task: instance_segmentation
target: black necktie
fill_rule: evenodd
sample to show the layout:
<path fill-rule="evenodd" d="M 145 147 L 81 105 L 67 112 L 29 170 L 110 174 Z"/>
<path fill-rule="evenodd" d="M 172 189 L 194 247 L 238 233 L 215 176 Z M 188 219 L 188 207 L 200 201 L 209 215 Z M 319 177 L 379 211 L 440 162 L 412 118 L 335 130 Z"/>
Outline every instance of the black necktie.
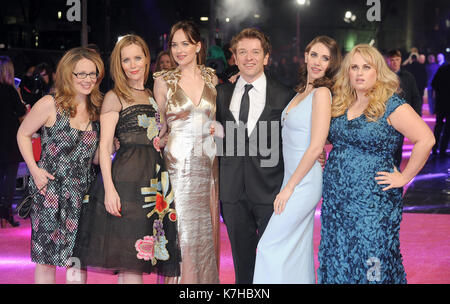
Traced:
<path fill-rule="evenodd" d="M 249 110 L 249 92 L 253 87 L 254 86 L 250 84 L 246 84 L 245 87 L 245 91 L 242 97 L 241 102 L 239 116 L 239 121 L 241 121 L 245 124 L 246 124 L 248 120 Z"/>

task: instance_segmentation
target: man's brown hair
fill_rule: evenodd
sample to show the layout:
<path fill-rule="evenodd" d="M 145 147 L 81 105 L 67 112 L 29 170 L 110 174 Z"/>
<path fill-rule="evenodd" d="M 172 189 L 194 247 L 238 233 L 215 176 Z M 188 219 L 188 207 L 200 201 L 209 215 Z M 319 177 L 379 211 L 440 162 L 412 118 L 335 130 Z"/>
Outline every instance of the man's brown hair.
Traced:
<path fill-rule="evenodd" d="M 271 44 L 269 39 L 264 33 L 259 30 L 255 28 L 248 28 L 244 29 L 236 35 L 235 35 L 231 41 L 231 48 L 234 54 L 236 54 L 236 49 L 238 42 L 245 38 L 250 39 L 256 39 L 260 40 L 262 48 L 264 52 L 264 55 L 271 54 L 272 49 Z"/>
<path fill-rule="evenodd" d="M 401 59 L 402 55 L 400 51 L 401 50 L 394 49 L 396 50 L 392 50 L 388 51 L 388 54 L 387 54 L 389 58 L 396 57 L 400 57 Z"/>

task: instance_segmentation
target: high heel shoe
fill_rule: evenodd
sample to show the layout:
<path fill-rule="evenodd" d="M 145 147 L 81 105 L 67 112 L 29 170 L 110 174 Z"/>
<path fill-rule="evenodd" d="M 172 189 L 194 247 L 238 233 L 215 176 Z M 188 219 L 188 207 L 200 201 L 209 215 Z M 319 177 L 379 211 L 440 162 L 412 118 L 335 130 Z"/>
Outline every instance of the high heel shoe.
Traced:
<path fill-rule="evenodd" d="M 12 215 L 7 219 L 6 220 L 12 227 L 16 227 L 20 226 L 20 223 L 17 221 L 15 221 L 13 216 Z"/>
<path fill-rule="evenodd" d="M 17 227 L 21 224 L 20 223 L 15 221 L 13 215 L 12 211 L 12 207 L 6 208 L 8 207 L 2 206 L 0 206 L 1 229 L 2 227 L 3 229 L 6 225 L 6 223 L 10 223 L 8 224 L 12 226 L 10 227 Z"/>

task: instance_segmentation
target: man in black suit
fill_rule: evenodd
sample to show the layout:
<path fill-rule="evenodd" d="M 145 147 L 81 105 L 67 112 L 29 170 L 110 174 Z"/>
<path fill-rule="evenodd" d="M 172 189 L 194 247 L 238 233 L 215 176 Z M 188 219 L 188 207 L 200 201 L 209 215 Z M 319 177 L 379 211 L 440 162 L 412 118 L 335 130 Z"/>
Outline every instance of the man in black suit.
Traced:
<path fill-rule="evenodd" d="M 239 79 L 233 84 L 222 84 L 217 87 L 217 106 L 216 119 L 224 126 L 225 136 L 218 152 L 220 159 L 220 199 L 222 203 L 223 216 L 231 243 L 235 272 L 236 284 L 252 284 L 257 244 L 264 231 L 273 212 L 273 202 L 281 187 L 284 169 L 281 146 L 281 113 L 294 95 L 294 91 L 278 83 L 264 74 L 264 66 L 267 65 L 271 50 L 270 42 L 262 32 L 256 29 L 249 28 L 243 30 L 233 38 L 231 45 L 240 73 Z"/>
<path fill-rule="evenodd" d="M 432 86 L 436 93 L 436 123 L 434 131 L 435 138 L 436 142 L 433 148 L 433 154 L 437 154 L 438 147 L 440 156 L 449 156 L 446 151 L 450 140 L 450 64 L 444 64 L 439 68 L 434 77 L 432 81 Z M 441 134 L 443 128 L 443 134 Z"/>
<path fill-rule="evenodd" d="M 404 99 L 416 112 L 420 117 L 422 114 L 422 97 L 417 86 L 414 76 L 406 70 L 401 68 L 402 66 L 402 61 L 401 52 L 398 50 L 392 50 L 388 52 L 388 64 L 390 68 L 393 72 L 397 74 L 400 80 L 400 89 L 401 87 L 400 97 Z M 395 153 L 394 154 L 394 165 L 399 168 L 402 160 L 402 156 L 403 136 L 401 141 L 400 141 Z"/>

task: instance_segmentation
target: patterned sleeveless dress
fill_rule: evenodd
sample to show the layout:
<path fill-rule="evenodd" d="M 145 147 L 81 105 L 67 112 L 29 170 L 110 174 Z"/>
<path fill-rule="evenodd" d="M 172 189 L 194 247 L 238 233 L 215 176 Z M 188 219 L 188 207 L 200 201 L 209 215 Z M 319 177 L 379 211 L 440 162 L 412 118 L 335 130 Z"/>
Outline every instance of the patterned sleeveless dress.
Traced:
<path fill-rule="evenodd" d="M 141 273 L 156 273 L 163 276 L 174 277 L 178 276 L 180 272 L 180 260 L 181 254 L 178 246 L 177 213 L 174 208 L 174 201 L 172 187 L 161 154 L 153 148 L 153 138 L 158 135 L 159 131 L 157 124 L 158 107 L 153 98 L 149 98 L 149 104 L 137 104 L 129 106 L 119 112 L 119 118 L 116 128 L 116 136 L 120 142 L 120 147 L 115 156 L 111 168 L 113 182 L 120 199 L 122 209 L 121 213 L 122 217 L 116 217 L 107 212 L 104 203 L 105 192 L 101 174 L 99 174 L 90 189 L 88 198 L 84 201 L 77 240 L 73 256 L 80 260 L 82 267 L 89 267 L 93 270 L 105 271 L 115 273 L 123 271 L 131 271 Z"/>
<path fill-rule="evenodd" d="M 36 263 L 65 267 L 71 265 L 71 258 L 77 232 L 82 202 L 88 186 L 95 175 L 90 165 L 98 145 L 99 123 L 92 122 L 92 130 L 86 131 L 75 129 L 70 126 L 70 116 L 57 110 L 56 123 L 50 127 L 43 126 L 41 138 L 42 155 L 38 165 L 54 176 L 55 180 L 48 180 L 46 195 L 37 194 L 33 200 L 30 214 L 32 227 L 31 244 L 31 260 Z M 32 176 L 29 181 L 30 194 L 37 190 Z"/>

